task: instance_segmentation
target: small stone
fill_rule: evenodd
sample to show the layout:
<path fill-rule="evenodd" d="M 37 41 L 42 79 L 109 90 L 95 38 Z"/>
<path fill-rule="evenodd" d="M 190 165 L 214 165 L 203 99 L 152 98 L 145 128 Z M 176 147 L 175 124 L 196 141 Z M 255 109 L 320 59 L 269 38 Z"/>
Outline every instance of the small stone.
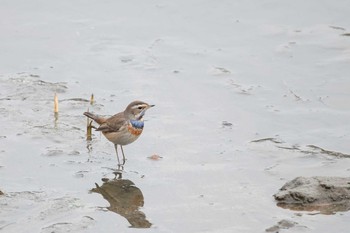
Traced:
<path fill-rule="evenodd" d="M 155 154 L 148 157 L 148 158 L 152 160 L 159 160 L 163 158 L 164 157 L 162 157 L 158 155 Z"/>

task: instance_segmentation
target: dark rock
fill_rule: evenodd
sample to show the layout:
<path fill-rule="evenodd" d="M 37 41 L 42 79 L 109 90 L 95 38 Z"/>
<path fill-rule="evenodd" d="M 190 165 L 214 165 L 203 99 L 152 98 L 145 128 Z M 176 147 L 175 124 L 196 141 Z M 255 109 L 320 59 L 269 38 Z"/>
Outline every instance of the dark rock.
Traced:
<path fill-rule="evenodd" d="M 293 180 L 288 182 L 281 188 L 279 192 L 274 195 L 278 206 L 294 210 L 307 211 L 319 211 L 324 214 L 331 214 L 340 211 L 348 211 L 350 208 L 350 178 L 334 177 L 298 177 Z"/>

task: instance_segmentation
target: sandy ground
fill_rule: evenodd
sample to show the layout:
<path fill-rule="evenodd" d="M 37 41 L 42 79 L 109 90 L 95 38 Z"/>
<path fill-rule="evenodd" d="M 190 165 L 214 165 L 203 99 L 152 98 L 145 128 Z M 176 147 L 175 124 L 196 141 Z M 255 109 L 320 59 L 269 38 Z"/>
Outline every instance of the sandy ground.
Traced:
<path fill-rule="evenodd" d="M 297 222 L 285 232 L 347 232 L 350 226 L 348 211 L 329 215 L 288 210 L 277 207 L 272 195 L 286 182 L 298 176 L 349 176 L 350 159 L 321 152 L 320 148 L 345 154 L 350 154 L 349 102 L 350 98 L 350 40 L 349 1 L 160 1 L 39 1 L 3 0 L 0 9 L 0 123 L 0 190 L 5 194 L 0 196 L 0 231 L 5 232 L 193 232 L 262 232 L 284 220 Z M 135 229 L 123 214 L 118 213 L 103 196 L 89 190 L 103 184 L 102 178 L 112 179 L 117 164 L 113 146 L 100 133 L 95 133 L 92 142 L 85 141 L 86 118 L 81 114 L 88 109 L 106 115 L 111 115 L 124 109 L 127 104 L 136 98 L 157 105 L 146 113 L 145 130 L 139 140 L 125 148 L 127 159 L 123 179 L 132 181 L 143 196 L 144 204 L 134 208 L 152 225 L 150 229 Z M 55 92 L 59 98 L 59 115 L 56 121 L 53 112 L 53 97 Z M 92 107 L 88 101 L 93 92 L 96 102 Z M 154 154 L 162 156 L 160 160 L 151 160 L 147 158 Z"/>

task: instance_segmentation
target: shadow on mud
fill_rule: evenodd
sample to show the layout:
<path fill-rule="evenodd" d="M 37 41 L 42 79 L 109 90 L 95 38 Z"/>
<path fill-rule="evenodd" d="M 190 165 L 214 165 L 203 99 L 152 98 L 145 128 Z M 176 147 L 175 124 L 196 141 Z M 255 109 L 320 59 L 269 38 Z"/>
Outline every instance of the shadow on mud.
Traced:
<path fill-rule="evenodd" d="M 102 179 L 103 183 L 100 187 L 96 182 L 95 185 L 97 186 L 90 191 L 101 194 L 110 204 L 110 205 L 107 209 L 116 213 L 126 218 L 131 225 L 130 227 L 135 228 L 150 228 L 152 224 L 146 219 L 146 215 L 138 208 L 143 207 L 144 203 L 144 198 L 142 193 L 140 189 L 131 181 L 127 179 L 122 179 L 121 176 L 119 178 L 111 179 Z"/>

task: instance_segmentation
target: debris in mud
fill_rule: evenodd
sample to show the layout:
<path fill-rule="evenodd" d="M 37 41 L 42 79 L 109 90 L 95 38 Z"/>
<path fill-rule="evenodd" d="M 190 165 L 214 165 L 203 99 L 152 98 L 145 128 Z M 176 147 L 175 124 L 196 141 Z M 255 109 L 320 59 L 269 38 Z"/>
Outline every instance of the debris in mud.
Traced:
<path fill-rule="evenodd" d="M 295 100 L 297 101 L 306 102 L 311 100 L 308 99 L 304 99 L 300 96 L 295 93 L 294 91 L 290 90 L 289 89 L 290 94 L 294 96 Z"/>
<path fill-rule="evenodd" d="M 223 121 L 222 124 L 223 127 L 227 127 L 232 128 L 233 124 L 227 121 Z"/>
<path fill-rule="evenodd" d="M 311 154 L 313 155 L 318 154 L 322 154 L 332 156 L 339 158 L 350 158 L 350 154 L 347 154 L 339 152 L 324 149 L 318 146 L 312 145 L 307 145 L 303 147 L 299 145 L 286 145 L 285 142 L 279 139 L 271 137 L 267 138 L 265 138 L 253 140 L 252 139 L 251 143 L 257 143 L 269 141 L 274 143 L 277 144 L 284 144 L 282 145 L 276 145 L 277 148 L 289 150 L 296 151 L 306 154 Z"/>
<path fill-rule="evenodd" d="M 214 67 L 214 68 L 218 73 L 219 75 L 219 73 L 224 74 L 230 74 L 231 73 L 228 69 L 221 67 Z"/>
<path fill-rule="evenodd" d="M 281 220 L 275 225 L 265 230 L 265 232 L 274 233 L 279 233 L 281 229 L 289 229 L 298 226 L 298 225 L 298 223 L 293 221 L 287 220 Z M 307 228 L 304 226 L 299 226 L 300 227 Z"/>
<path fill-rule="evenodd" d="M 350 36 L 350 33 L 342 33 L 344 34 L 340 34 L 343 36 Z"/>
<path fill-rule="evenodd" d="M 69 101 L 84 102 L 90 102 L 90 100 L 82 98 L 72 98 L 68 99 L 64 99 L 59 102 Z"/>
<path fill-rule="evenodd" d="M 314 153 L 318 153 L 334 156 L 340 158 L 350 158 L 350 154 L 346 154 L 339 152 L 332 151 L 323 149 L 323 148 L 317 146 L 311 145 L 307 145 L 307 147 L 312 149 Z"/>
<path fill-rule="evenodd" d="M 302 98 L 296 94 L 291 90 L 289 90 L 292 95 L 294 96 L 297 101 L 303 100 L 302 99 Z"/>
<path fill-rule="evenodd" d="M 257 87 L 255 86 L 250 86 L 238 84 L 233 80 L 230 80 L 230 85 L 231 85 L 236 89 L 239 94 L 249 95 L 253 94 L 251 92 Z M 261 86 L 256 86 L 259 87 Z"/>
<path fill-rule="evenodd" d="M 332 151 L 323 149 L 323 148 L 313 145 L 307 145 L 304 149 L 302 148 L 298 145 L 294 145 L 290 146 L 277 146 L 278 148 L 283 149 L 298 151 L 305 154 L 311 154 L 313 155 L 318 154 L 322 154 L 332 156 L 334 156 L 338 158 L 350 158 L 350 155 L 339 152 Z"/>
<path fill-rule="evenodd" d="M 269 138 L 265 138 L 254 140 L 253 140 L 250 142 L 256 143 L 261 142 L 270 141 L 274 143 L 279 143 L 277 144 L 282 143 L 283 143 L 283 141 L 279 139 L 270 137 Z"/>
<path fill-rule="evenodd" d="M 93 105 L 95 102 L 94 98 L 94 94 L 92 92 L 90 99 L 90 105 Z"/>
<path fill-rule="evenodd" d="M 124 56 L 120 58 L 120 61 L 123 63 L 128 63 L 133 61 L 135 59 L 131 56 Z"/>
<path fill-rule="evenodd" d="M 274 194 L 274 197 L 277 202 L 277 206 L 293 210 L 302 211 L 318 211 L 322 214 L 333 214 L 340 211 L 342 212 L 350 210 L 350 177 L 323 177 L 318 176 L 314 177 L 298 177 L 293 180 L 288 182 L 282 187 L 278 193 Z"/>
<path fill-rule="evenodd" d="M 58 114 L 58 98 L 57 93 L 55 93 L 54 98 L 54 113 L 57 114 Z"/>
<path fill-rule="evenodd" d="M 338 26 L 334 26 L 330 25 L 329 27 L 336 30 L 340 30 L 344 31 L 347 30 L 343 27 Z"/>
<path fill-rule="evenodd" d="M 94 128 L 93 124 L 92 126 L 93 121 L 89 118 L 87 116 L 87 128 L 86 139 L 87 141 L 91 141 L 92 139 L 92 128 Z M 88 110 L 89 112 L 89 109 Z"/>

